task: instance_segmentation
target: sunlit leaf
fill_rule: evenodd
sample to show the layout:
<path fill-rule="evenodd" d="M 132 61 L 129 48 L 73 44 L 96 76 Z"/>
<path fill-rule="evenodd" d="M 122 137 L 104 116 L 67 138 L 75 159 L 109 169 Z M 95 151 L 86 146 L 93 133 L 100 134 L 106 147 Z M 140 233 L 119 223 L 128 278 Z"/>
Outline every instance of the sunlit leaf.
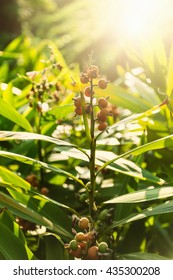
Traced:
<path fill-rule="evenodd" d="M 151 216 L 164 214 L 168 213 L 172 213 L 173 211 L 173 201 L 167 201 L 165 202 L 160 204 L 156 206 L 148 208 L 148 209 L 143 210 L 139 213 L 135 214 L 133 214 L 119 221 L 116 221 L 111 224 L 105 231 L 105 232 L 109 231 L 112 228 L 132 222 L 149 217 Z"/>
<path fill-rule="evenodd" d="M 145 190 L 138 191 L 131 193 L 125 194 L 114 198 L 103 203 L 136 203 L 141 202 L 154 200 L 159 199 L 167 198 L 173 196 L 173 187 L 150 187 Z"/>
<path fill-rule="evenodd" d="M 83 182 L 72 174 L 62 169 L 58 168 L 55 167 L 51 165 L 44 162 L 42 162 L 38 160 L 33 159 L 25 156 L 13 153 L 4 151 L 0 151 L 0 156 L 5 157 L 18 161 L 22 162 L 26 164 L 32 165 L 36 167 L 42 168 L 53 171 L 54 172 L 61 174 L 63 174 L 77 182 L 83 186 L 84 186 Z"/>
<path fill-rule="evenodd" d="M 17 124 L 21 127 L 28 131 L 32 132 L 33 130 L 32 126 L 30 124 L 19 112 L 15 110 L 13 106 L 6 102 L 1 98 L 0 99 L 0 115 L 1 115 L 10 120 L 16 124 Z"/>

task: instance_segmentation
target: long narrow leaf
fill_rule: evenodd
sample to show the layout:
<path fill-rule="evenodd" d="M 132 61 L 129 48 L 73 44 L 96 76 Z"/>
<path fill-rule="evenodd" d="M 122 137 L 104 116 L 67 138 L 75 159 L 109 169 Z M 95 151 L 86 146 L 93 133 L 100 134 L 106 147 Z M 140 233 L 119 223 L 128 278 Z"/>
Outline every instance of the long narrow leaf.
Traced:
<path fill-rule="evenodd" d="M 67 172 L 59 168 L 57 168 L 51 165 L 44 162 L 42 162 L 38 160 L 32 159 L 32 158 L 17 154 L 9 152 L 4 151 L 0 151 L 0 156 L 5 157 L 18 161 L 22 162 L 26 164 L 32 165 L 49 170 L 50 170 L 57 173 L 66 175 L 68 177 L 72 179 L 84 187 L 85 186 L 83 182 L 79 179 L 70 173 Z"/>
<path fill-rule="evenodd" d="M 1 115 L 10 120 L 16 124 L 17 124 L 21 127 L 28 131 L 32 132 L 33 131 L 32 127 L 28 121 L 17 111 L 15 110 L 13 106 L 6 102 L 2 99 L 0 99 L 0 115 Z"/>
<path fill-rule="evenodd" d="M 138 191 L 131 193 L 122 195 L 114 198 L 103 203 L 105 203 L 127 203 L 135 203 L 149 201 L 159 199 L 167 198 L 173 196 L 173 187 L 150 187 L 145 190 Z"/>
<path fill-rule="evenodd" d="M 164 203 L 161 203 L 161 204 L 154 207 L 151 207 L 140 212 L 141 213 L 133 214 L 119 221 L 116 221 L 111 224 L 104 232 L 105 233 L 111 229 L 132 222 L 142 219 L 152 216 L 157 215 L 168 213 L 172 213 L 173 211 L 173 199 L 172 201 L 168 201 Z"/>

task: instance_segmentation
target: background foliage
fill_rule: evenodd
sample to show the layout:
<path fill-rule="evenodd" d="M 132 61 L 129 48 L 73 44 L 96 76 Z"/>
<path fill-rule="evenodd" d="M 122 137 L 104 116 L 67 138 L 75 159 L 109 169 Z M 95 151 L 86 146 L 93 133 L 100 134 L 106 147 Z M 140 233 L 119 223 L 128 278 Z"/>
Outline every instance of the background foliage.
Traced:
<path fill-rule="evenodd" d="M 172 42 L 156 31 L 151 38 L 143 38 L 140 45 L 133 45 L 129 42 L 129 50 L 122 48 L 121 36 L 117 33 L 111 44 L 108 39 L 110 30 L 106 29 L 105 24 L 101 25 L 96 8 L 97 1 L 20 1 L 12 3 L 18 8 L 12 13 L 16 20 L 16 25 L 9 25 L 1 42 L 0 61 L 0 205 L 0 259 L 69 259 L 73 258 L 64 246 L 74 238 L 73 223 L 74 217 L 89 216 L 86 185 L 90 180 L 88 158 L 89 149 L 87 136 L 80 116 L 75 116 L 73 98 L 79 95 L 79 88 L 75 86 L 73 81 L 77 82 L 83 91 L 84 86 L 80 82 L 80 72 L 86 70 L 89 52 L 94 49 L 94 58 L 102 72 L 111 80 L 106 90 L 96 88 L 96 97 L 108 97 L 112 104 L 118 107 L 118 118 L 109 118 L 109 133 L 105 132 L 98 136 L 96 150 L 96 170 L 97 174 L 95 198 L 97 209 L 92 218 L 97 235 L 98 242 L 107 242 L 111 250 L 110 254 L 101 257 L 111 259 L 173 259 L 173 224 L 172 220 L 173 204 L 172 146 L 173 142 L 172 116 L 173 62 Z M 7 0 L 2 7 L 10 7 Z M 19 17 L 14 16 L 18 9 Z"/>

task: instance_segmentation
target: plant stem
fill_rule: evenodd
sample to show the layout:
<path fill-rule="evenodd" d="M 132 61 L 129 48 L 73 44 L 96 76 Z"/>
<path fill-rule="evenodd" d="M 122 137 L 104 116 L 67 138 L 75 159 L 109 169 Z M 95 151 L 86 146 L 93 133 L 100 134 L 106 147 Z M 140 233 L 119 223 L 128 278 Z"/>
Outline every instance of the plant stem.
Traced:
<path fill-rule="evenodd" d="M 89 164 L 90 172 L 90 183 L 91 183 L 89 195 L 89 213 L 91 217 L 93 216 L 95 208 L 95 203 L 94 199 L 95 195 L 95 181 L 96 177 L 95 170 L 95 159 L 96 147 L 95 130 L 95 118 L 93 108 L 93 82 L 91 78 L 90 85 L 91 89 L 90 108 L 90 116 L 91 120 L 90 131 L 91 138 L 90 147 L 90 160 Z"/>
<path fill-rule="evenodd" d="M 36 112 L 36 133 L 41 134 L 41 120 L 42 114 L 41 112 L 37 113 L 39 112 Z M 42 144 L 40 140 L 37 141 L 38 155 L 39 161 L 43 162 L 44 161 L 42 151 Z M 40 184 L 42 188 L 44 185 L 44 171 L 41 167 L 40 170 Z"/>

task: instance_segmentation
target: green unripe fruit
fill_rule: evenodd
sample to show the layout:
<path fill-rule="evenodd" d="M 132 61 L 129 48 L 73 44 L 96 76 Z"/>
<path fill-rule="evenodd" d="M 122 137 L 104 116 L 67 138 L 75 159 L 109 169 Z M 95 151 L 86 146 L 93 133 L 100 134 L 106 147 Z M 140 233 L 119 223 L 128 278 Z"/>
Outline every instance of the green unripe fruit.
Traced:
<path fill-rule="evenodd" d="M 80 195 L 79 198 L 80 203 L 81 202 L 85 202 L 87 199 L 87 195 L 84 193 Z"/>
<path fill-rule="evenodd" d="M 98 251 L 101 253 L 106 253 L 106 252 L 108 248 L 108 244 L 105 242 L 101 242 L 98 247 Z"/>
<path fill-rule="evenodd" d="M 69 248 L 72 250 L 76 250 L 78 248 L 78 244 L 76 240 L 71 240 L 69 244 Z"/>
<path fill-rule="evenodd" d="M 109 212 L 107 209 L 104 209 L 99 215 L 99 217 L 98 217 L 100 221 L 105 221 L 107 219 Z"/>

